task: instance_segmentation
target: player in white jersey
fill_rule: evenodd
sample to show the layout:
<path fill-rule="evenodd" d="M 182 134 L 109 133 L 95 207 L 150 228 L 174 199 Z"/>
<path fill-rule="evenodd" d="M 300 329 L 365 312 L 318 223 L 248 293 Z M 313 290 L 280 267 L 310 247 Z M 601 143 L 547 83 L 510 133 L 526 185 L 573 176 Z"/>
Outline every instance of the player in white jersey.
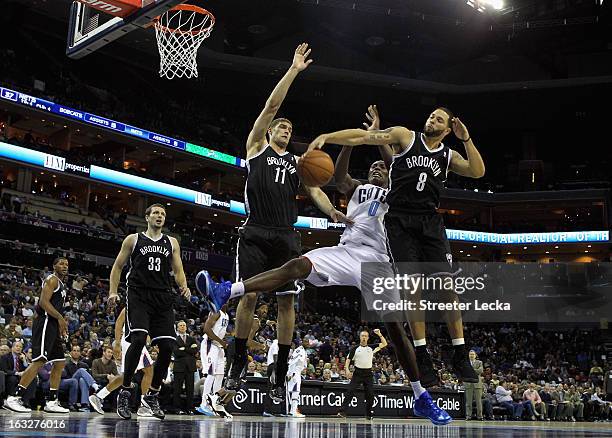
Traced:
<path fill-rule="evenodd" d="M 120 370 L 121 374 L 117 376 L 104 387 L 95 394 L 91 395 L 89 398 L 90 405 L 100 414 L 104 414 L 102 406 L 105 398 L 113 391 L 121 386 L 123 379 L 123 369 L 125 362 L 125 356 L 130 344 L 125 339 L 125 332 L 124 328 L 125 320 L 125 307 L 118 316 L 115 322 L 115 342 L 114 349 L 115 359 L 121 358 Z M 146 347 L 142 351 L 136 371 L 143 370 L 143 376 L 141 384 L 141 398 L 147 392 L 150 386 L 153 375 L 153 361 Z M 138 410 L 137 415 L 143 417 L 153 417 L 150 409 L 142 403 Z"/>
<path fill-rule="evenodd" d="M 361 289 L 361 263 L 378 262 L 389 263 L 386 247 L 383 219 L 388 207 L 385 202 L 385 196 L 387 192 L 388 172 L 385 162 L 381 160 L 372 164 L 369 170 L 368 183 L 363 184 L 349 177 L 350 182 L 338 183 L 338 189 L 350 197 L 346 215 L 350 220 L 337 246 L 321 248 L 310 251 L 298 258 L 291 260 L 280 267 L 257 275 L 244 281 L 231 284 L 209 282 L 207 293 L 213 307 L 223 305 L 228 299 L 239 297 L 245 293 L 273 291 L 276 287 L 290 281 L 305 280 L 316 286 L 354 286 Z M 347 167 L 351 148 L 344 148 L 338 159 L 339 164 L 345 162 Z"/>
<path fill-rule="evenodd" d="M 290 417 L 301 418 L 305 417 L 298 409 L 302 377 L 301 374 L 307 363 L 307 359 L 306 348 L 310 346 L 310 340 L 304 337 L 301 345 L 294 349 L 289 358 L 289 366 L 287 376 L 287 395 L 286 399 L 287 409 Z"/>
<path fill-rule="evenodd" d="M 195 409 L 197 412 L 209 416 L 215 415 L 208 400 L 208 396 L 215 393 L 221 389 L 226 365 L 225 350 L 229 344 L 224 340 L 229 322 L 229 316 L 225 305 L 219 312 L 215 313 L 211 312 L 204 324 L 204 336 L 201 345 L 200 352 L 200 356 L 206 377 L 203 389 L 201 405 Z"/>

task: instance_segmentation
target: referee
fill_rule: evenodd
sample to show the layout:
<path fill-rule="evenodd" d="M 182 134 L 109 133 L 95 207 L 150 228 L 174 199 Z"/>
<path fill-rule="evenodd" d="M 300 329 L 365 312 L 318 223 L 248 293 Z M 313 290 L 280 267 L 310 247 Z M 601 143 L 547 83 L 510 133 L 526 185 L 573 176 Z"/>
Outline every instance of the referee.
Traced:
<path fill-rule="evenodd" d="M 366 419 L 373 419 L 373 403 L 374 401 L 372 363 L 374 354 L 387 346 L 387 342 L 378 328 L 373 331 L 380 339 L 381 343 L 368 345 L 369 335 L 367 331 L 360 332 L 360 345 L 351 349 L 347 357 L 344 369 L 348 372 L 351 361 L 353 361 L 355 369 L 350 382 L 349 387 L 340 411 L 337 416 L 346 417 L 346 409 L 352 400 L 355 391 L 363 385 L 365 394 L 366 404 Z"/>

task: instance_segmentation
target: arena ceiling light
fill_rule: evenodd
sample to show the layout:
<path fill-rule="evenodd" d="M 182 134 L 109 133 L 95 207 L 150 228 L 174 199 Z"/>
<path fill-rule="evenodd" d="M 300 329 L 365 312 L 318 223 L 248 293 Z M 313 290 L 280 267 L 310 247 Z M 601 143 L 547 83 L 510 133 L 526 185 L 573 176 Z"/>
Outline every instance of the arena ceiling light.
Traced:
<path fill-rule="evenodd" d="M 484 12 L 489 9 L 497 10 L 498 11 L 503 9 L 504 5 L 503 0 L 466 0 L 466 4 L 472 7 L 480 12 Z"/>

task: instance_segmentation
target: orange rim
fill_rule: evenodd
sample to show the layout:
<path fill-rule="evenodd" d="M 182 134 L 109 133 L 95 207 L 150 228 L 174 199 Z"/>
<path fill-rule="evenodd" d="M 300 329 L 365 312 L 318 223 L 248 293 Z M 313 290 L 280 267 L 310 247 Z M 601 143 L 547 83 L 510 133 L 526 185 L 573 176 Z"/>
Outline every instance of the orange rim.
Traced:
<path fill-rule="evenodd" d="M 168 10 L 166 13 L 173 11 L 179 10 L 183 10 L 209 16 L 209 25 L 202 29 L 195 31 L 184 31 L 164 26 L 159 23 L 160 16 L 156 17 L 153 21 L 159 28 L 161 31 L 166 32 L 197 35 L 201 33 L 205 33 L 211 30 L 215 23 L 215 18 L 213 14 L 207 10 L 198 6 L 187 4 L 180 4 Z"/>

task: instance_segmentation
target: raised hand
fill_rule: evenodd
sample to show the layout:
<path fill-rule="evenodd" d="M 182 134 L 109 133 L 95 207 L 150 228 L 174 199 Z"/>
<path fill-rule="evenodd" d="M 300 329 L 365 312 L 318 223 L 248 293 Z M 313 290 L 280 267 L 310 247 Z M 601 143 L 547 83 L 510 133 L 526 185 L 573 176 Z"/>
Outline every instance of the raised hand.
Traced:
<path fill-rule="evenodd" d="M 302 71 L 306 69 L 313 61 L 312 59 L 307 59 L 311 51 L 308 47 L 308 43 L 302 43 L 296 48 L 292 64 L 292 68 L 294 68 L 298 71 Z"/>
<path fill-rule="evenodd" d="M 462 141 L 466 141 L 470 139 L 469 133 L 466 126 L 462 123 L 458 117 L 454 117 L 451 122 L 452 128 L 455 135 L 458 138 Z"/>
<path fill-rule="evenodd" d="M 363 124 L 368 131 L 376 130 L 380 130 L 380 117 L 376 105 L 371 105 L 368 107 L 368 111 L 365 115 L 369 123 L 364 122 Z"/>

